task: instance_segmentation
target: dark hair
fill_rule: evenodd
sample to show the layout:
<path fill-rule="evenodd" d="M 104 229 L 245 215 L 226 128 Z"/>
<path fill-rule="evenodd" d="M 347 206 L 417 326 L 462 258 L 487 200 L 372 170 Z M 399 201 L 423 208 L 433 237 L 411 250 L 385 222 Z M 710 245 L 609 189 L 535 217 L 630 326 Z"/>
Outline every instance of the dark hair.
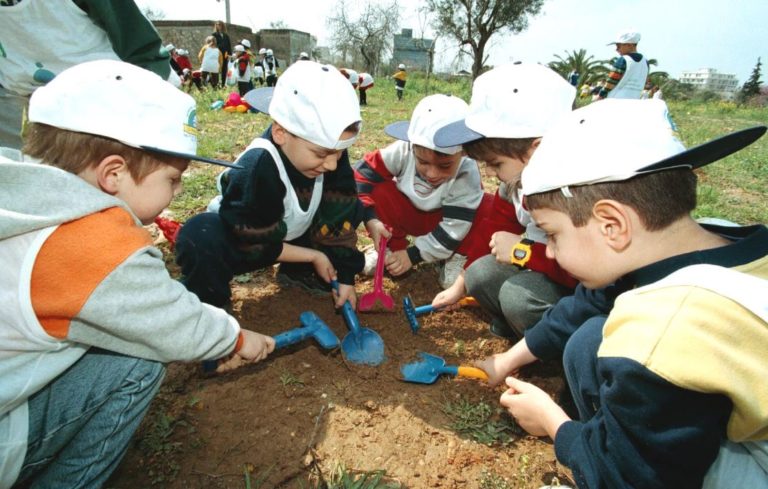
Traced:
<path fill-rule="evenodd" d="M 501 155 L 510 157 L 523 158 L 527 155 L 533 143 L 537 138 L 522 138 L 518 139 L 500 138 L 483 138 L 472 142 L 464 144 L 463 148 L 469 157 L 479 161 L 488 161 L 497 155 Z"/>
<path fill-rule="evenodd" d="M 574 226 L 579 227 L 586 225 L 592 215 L 593 205 L 603 199 L 615 200 L 634 209 L 647 230 L 654 231 L 664 229 L 677 220 L 688 215 L 696 206 L 696 186 L 697 178 L 693 170 L 682 168 L 642 174 L 628 180 L 569 187 L 572 197 L 567 197 L 558 189 L 528 196 L 524 199 L 528 210 L 547 208 L 564 213 L 569 216 Z"/>
<path fill-rule="evenodd" d="M 45 164 L 59 168 L 74 174 L 78 174 L 90 167 L 96 165 L 107 156 L 114 155 L 120 155 L 126 160 L 129 172 L 135 182 L 139 183 L 147 176 L 163 165 L 178 160 L 178 158 L 152 153 L 136 148 L 128 146 L 116 140 L 101 136 L 67 130 L 40 123 L 30 123 L 28 127 L 29 132 L 25 139 L 24 153 L 41 160 Z"/>

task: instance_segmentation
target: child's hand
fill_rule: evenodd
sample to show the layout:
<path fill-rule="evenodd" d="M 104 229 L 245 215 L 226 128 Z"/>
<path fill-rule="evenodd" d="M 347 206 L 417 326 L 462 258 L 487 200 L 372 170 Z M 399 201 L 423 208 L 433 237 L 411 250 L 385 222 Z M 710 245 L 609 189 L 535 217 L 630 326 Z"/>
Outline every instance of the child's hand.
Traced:
<path fill-rule="evenodd" d="M 372 219 L 366 223 L 365 226 L 374 244 L 374 246 L 377 252 L 382 251 L 378 249 L 381 236 L 385 236 L 389 239 L 392 235 L 391 232 L 385 224 L 381 221 L 377 219 Z"/>
<path fill-rule="evenodd" d="M 501 263 L 510 264 L 511 262 L 511 249 L 521 240 L 521 236 L 508 232 L 500 231 L 494 233 L 491 238 L 489 245 L 491 252 L 496 258 L 497 262 Z"/>
<path fill-rule="evenodd" d="M 216 370 L 217 374 L 233 370 L 247 363 L 254 363 L 264 359 L 274 350 L 275 342 L 273 338 L 248 330 L 242 329 L 243 339 L 243 343 L 239 351 L 233 354 L 225 360 L 221 360 Z"/>
<path fill-rule="evenodd" d="M 336 271 L 327 255 L 323 252 L 317 251 L 313 256 L 313 258 L 311 262 L 318 276 L 327 283 L 336 279 Z"/>
<path fill-rule="evenodd" d="M 557 430 L 562 423 L 571 420 L 560 407 L 552 400 L 548 394 L 536 386 L 513 377 L 508 377 L 505 382 L 509 388 L 500 398 L 500 402 L 508 411 L 519 425 L 534 436 L 549 436 L 554 440 Z"/>
<path fill-rule="evenodd" d="M 353 310 L 356 308 L 356 293 L 354 285 L 339 284 L 339 288 L 338 293 L 334 290 L 332 291 L 335 303 L 335 307 L 337 308 L 343 307 L 344 303 L 348 300 Z"/>
<path fill-rule="evenodd" d="M 481 361 L 475 363 L 475 365 L 485 371 L 489 377 L 488 384 L 492 386 L 499 385 L 507 375 L 517 375 L 519 369 L 537 360 L 537 358 L 532 354 L 527 346 L 526 340 L 522 339 L 516 343 L 513 347 L 501 354 L 496 354 Z"/>
<path fill-rule="evenodd" d="M 386 254 L 385 263 L 387 270 L 392 276 L 399 276 L 409 271 L 412 267 L 412 263 L 408 255 L 406 250 L 401 250 L 395 251 Z"/>
<path fill-rule="evenodd" d="M 465 296 L 465 289 L 464 285 L 463 274 L 461 274 L 451 286 L 436 295 L 431 304 L 436 309 L 445 309 L 449 310 L 458 308 L 459 306 L 455 304 Z"/>

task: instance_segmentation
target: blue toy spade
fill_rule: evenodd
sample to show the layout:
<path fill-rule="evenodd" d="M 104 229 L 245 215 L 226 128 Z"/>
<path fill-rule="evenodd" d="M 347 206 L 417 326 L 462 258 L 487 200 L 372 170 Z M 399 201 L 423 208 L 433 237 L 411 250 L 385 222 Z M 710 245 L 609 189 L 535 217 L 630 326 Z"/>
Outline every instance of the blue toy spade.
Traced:
<path fill-rule="evenodd" d="M 275 350 L 295 344 L 311 337 L 317 340 L 318 344 L 325 349 L 330 349 L 337 348 L 340 343 L 338 338 L 328 326 L 313 312 L 309 311 L 304 311 L 300 316 L 301 327 L 294 328 L 281 333 L 274 336 L 275 344 Z M 203 362 L 203 368 L 204 372 L 209 373 L 215 371 L 218 365 L 218 360 L 209 360 Z"/>
<path fill-rule="evenodd" d="M 415 335 L 421 327 L 418 321 L 417 317 L 424 314 L 441 310 L 440 308 L 436 309 L 430 304 L 415 307 L 409 295 L 403 298 L 403 308 L 411 329 Z M 477 300 L 469 296 L 461 299 L 457 302 L 460 306 L 478 305 Z"/>
<path fill-rule="evenodd" d="M 350 331 L 342 341 L 341 348 L 343 355 L 349 362 L 353 363 L 371 365 L 375 366 L 381 364 L 385 360 L 384 349 L 384 343 L 379 334 L 370 329 L 361 327 L 358 319 L 349 301 L 346 301 L 342 308 L 342 313 Z M 338 282 L 332 279 L 331 285 L 338 293 Z"/>

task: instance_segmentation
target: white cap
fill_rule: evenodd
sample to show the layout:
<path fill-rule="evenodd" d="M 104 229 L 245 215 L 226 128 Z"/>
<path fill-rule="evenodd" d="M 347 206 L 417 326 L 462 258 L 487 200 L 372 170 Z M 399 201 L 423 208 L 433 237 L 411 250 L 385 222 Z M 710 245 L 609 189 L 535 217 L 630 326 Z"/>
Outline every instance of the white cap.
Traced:
<path fill-rule="evenodd" d="M 248 39 L 244 39 L 239 43 L 245 47 L 250 49 L 251 47 L 251 43 Z"/>
<path fill-rule="evenodd" d="M 273 50 L 271 49 L 267 49 L 266 51 L 266 55 L 270 56 L 273 55 Z"/>
<path fill-rule="evenodd" d="M 640 41 L 641 37 L 640 33 L 633 30 L 626 30 L 628 31 L 623 31 L 617 34 L 616 40 L 609 43 L 606 45 L 619 44 L 636 44 Z"/>
<path fill-rule="evenodd" d="M 397 66 L 399 67 L 397 68 L 402 70 L 406 68 L 405 64 L 401 63 Z"/>
<path fill-rule="evenodd" d="M 170 52 L 175 49 L 175 48 L 174 44 L 170 43 L 164 47 L 166 51 Z"/>
<path fill-rule="evenodd" d="M 440 146 L 454 146 L 484 138 L 505 138 L 512 139 L 541 137 L 552 124 L 563 115 L 571 111 L 576 92 L 574 87 L 554 71 L 542 65 L 521 63 L 504 65 L 495 68 L 479 76 L 474 83 L 469 110 L 465 120 L 457 122 L 438 131 L 434 141 Z"/>
<path fill-rule="evenodd" d="M 739 131 L 687 150 L 678 138 L 666 104 L 659 100 L 606 99 L 574 111 L 562 118 L 544 137 L 525 168 L 521 176 L 523 195 L 529 195 L 561 188 L 567 196 L 566 187 L 606 182 L 626 180 L 640 174 L 676 168 L 697 168 L 722 158 L 752 143 L 766 131 L 764 126 Z"/>
<path fill-rule="evenodd" d="M 238 44 L 233 47 L 234 52 L 245 52 L 245 49 L 243 45 L 239 44 Z"/>
<path fill-rule="evenodd" d="M 301 52 L 299 56 L 300 59 L 309 59 L 309 55 L 305 52 Z"/>
<path fill-rule="evenodd" d="M 29 122 L 41 123 L 72 131 L 98 135 L 117 140 L 129 146 L 159 153 L 232 167 L 238 167 L 225 162 L 196 156 L 197 140 L 196 117 L 196 105 L 194 99 L 171 85 L 154 73 L 125 62 L 109 60 L 98 60 L 83 63 L 64 70 L 46 85 L 37 89 L 31 96 L 28 113 Z"/>
<path fill-rule="evenodd" d="M 264 49 L 263 47 L 259 49 L 259 54 L 266 54 L 267 51 L 265 47 Z"/>
<path fill-rule="evenodd" d="M 385 127 L 385 132 L 391 136 L 445 154 L 455 154 L 462 150 L 461 145 L 450 147 L 438 147 L 433 140 L 437 130 L 451 123 L 462 120 L 466 116 L 468 109 L 467 103 L 460 98 L 452 95 L 435 94 L 423 98 L 414 109 L 410 121 L 403 121 L 392 123 Z"/>
<path fill-rule="evenodd" d="M 244 97 L 247 103 L 260 112 L 267 113 L 282 126 L 295 135 L 327 149 L 345 149 L 353 145 L 358 136 L 343 140 L 339 140 L 346 127 L 361 121 L 359 103 L 354 89 L 339 73 L 335 67 L 311 61 L 293 64 L 285 70 L 274 88 L 261 88 L 249 91 Z"/>

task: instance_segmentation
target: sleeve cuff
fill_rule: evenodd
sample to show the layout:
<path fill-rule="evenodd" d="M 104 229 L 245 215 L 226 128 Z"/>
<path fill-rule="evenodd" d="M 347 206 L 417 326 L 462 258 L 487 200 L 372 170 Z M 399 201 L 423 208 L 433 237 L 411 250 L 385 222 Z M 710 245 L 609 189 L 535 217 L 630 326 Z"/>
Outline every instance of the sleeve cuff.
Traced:
<path fill-rule="evenodd" d="M 242 331 L 240 331 L 238 335 L 238 336 L 233 353 L 238 353 L 242 347 L 244 342 L 244 335 Z"/>
<path fill-rule="evenodd" d="M 559 462 L 570 468 L 572 459 L 571 452 L 579 436 L 580 436 L 582 424 L 580 422 L 572 421 L 567 421 L 561 425 L 556 434 L 554 442 L 555 453 Z"/>
<path fill-rule="evenodd" d="M 415 246 L 411 246 L 406 249 L 409 258 L 412 264 L 412 265 L 416 265 L 424 261 L 420 253 L 420 250 Z"/>

